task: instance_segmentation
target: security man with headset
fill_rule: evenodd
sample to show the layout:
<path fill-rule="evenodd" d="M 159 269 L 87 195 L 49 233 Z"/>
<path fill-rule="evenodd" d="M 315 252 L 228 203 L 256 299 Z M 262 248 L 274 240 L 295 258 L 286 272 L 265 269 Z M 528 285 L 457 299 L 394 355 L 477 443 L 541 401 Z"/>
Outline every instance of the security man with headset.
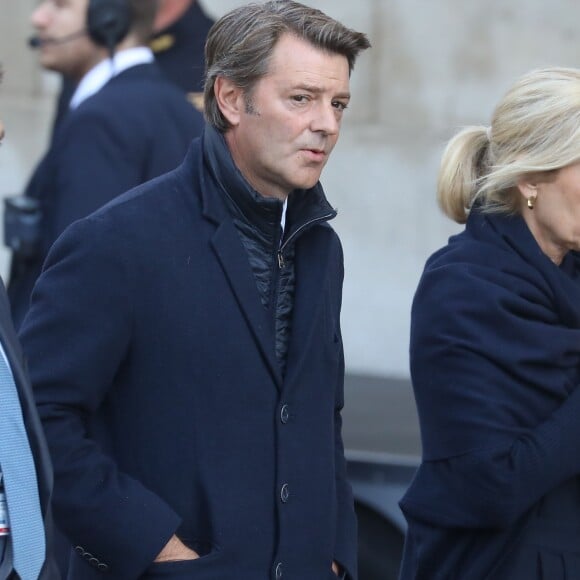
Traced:
<path fill-rule="evenodd" d="M 203 111 L 204 57 L 204 47 L 208 32 L 215 21 L 206 14 L 198 0 L 158 0 L 158 8 L 153 27 L 153 36 L 148 43 L 161 70 L 168 79 L 182 89 L 187 95 L 188 99 L 199 111 Z M 74 80 L 63 75 L 61 91 L 58 96 L 53 128 L 57 127 L 68 111 L 70 101 L 76 87 Z"/>
<path fill-rule="evenodd" d="M 56 130 L 48 151 L 36 169 L 23 196 L 7 199 L 5 210 L 5 242 L 13 251 L 8 290 L 15 326 L 19 327 L 29 306 L 30 295 L 50 246 L 70 223 L 94 211 L 124 191 L 170 170 L 180 164 L 192 139 L 200 134 L 204 118 L 188 102 L 184 94 L 159 71 L 148 43 L 156 16 L 157 0 L 42 0 L 32 14 L 32 23 L 37 32 L 29 43 L 38 50 L 42 66 L 71 78 L 77 84 L 67 114 Z"/>

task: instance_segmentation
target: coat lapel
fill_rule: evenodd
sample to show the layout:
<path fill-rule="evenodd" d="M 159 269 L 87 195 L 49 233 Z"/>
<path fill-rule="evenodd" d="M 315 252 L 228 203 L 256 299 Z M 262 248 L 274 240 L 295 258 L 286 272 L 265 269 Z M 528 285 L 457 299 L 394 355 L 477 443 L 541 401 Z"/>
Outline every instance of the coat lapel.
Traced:
<path fill-rule="evenodd" d="M 275 354 L 274 345 L 273 323 L 260 300 L 255 279 L 250 267 L 249 261 L 238 234 L 231 220 L 224 220 L 218 226 L 212 240 L 212 244 L 232 290 L 264 358 L 279 389 L 282 384 L 282 378 Z"/>

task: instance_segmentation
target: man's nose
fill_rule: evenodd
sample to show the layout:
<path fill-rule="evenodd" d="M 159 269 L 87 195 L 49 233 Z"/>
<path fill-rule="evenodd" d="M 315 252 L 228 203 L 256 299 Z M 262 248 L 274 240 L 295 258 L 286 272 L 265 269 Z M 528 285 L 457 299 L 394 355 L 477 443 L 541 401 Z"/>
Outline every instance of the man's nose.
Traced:
<path fill-rule="evenodd" d="M 311 127 L 314 132 L 322 132 L 328 135 L 337 135 L 340 129 L 341 112 L 330 103 L 321 103 L 317 108 L 311 124 Z"/>
<path fill-rule="evenodd" d="M 44 1 L 43 0 L 31 14 L 31 23 L 34 28 L 38 29 L 42 28 L 46 26 L 49 15 L 49 11 L 48 2 Z"/>

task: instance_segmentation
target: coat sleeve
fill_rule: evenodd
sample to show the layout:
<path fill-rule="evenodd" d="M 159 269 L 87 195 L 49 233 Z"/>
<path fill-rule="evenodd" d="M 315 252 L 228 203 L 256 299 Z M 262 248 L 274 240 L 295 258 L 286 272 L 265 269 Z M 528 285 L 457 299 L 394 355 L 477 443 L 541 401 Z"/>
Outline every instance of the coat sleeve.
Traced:
<path fill-rule="evenodd" d="M 341 412 L 344 405 L 344 353 L 340 328 L 340 301 L 339 297 L 337 319 L 338 323 L 337 336 L 340 343 L 340 353 L 338 378 L 336 387 L 335 408 L 335 471 L 337 498 L 337 514 L 338 520 L 336 529 L 335 554 L 335 559 L 346 572 L 346 579 L 356 578 L 357 562 L 357 527 L 352 490 L 348 480 L 342 435 L 342 417 Z M 340 282 L 339 286 L 342 290 L 342 282 L 344 273 L 341 250 L 340 255 Z"/>
<path fill-rule="evenodd" d="M 423 462 L 418 471 L 401 505 L 405 513 L 417 519 L 437 526 L 475 528 L 506 528 L 512 524 L 548 492 L 580 472 L 580 456 L 578 443 L 580 439 L 580 390 L 577 386 L 568 399 L 542 424 L 513 440 L 510 444 L 477 450 L 455 457 Z"/>
<path fill-rule="evenodd" d="M 55 480 L 53 500 L 55 519 L 72 544 L 80 547 L 108 566 L 112 577 L 130 580 L 139 577 L 160 551 L 179 525 L 181 519 L 164 501 L 137 481 L 120 471 L 115 463 L 91 437 L 91 418 L 104 403 L 130 347 L 132 328 L 131 286 L 128 266 L 120 249 L 124 243 L 117 229 L 95 216 L 70 227 L 53 247 L 34 291 L 31 308 L 22 328 L 21 339 L 29 364 L 31 380 L 54 466 Z"/>

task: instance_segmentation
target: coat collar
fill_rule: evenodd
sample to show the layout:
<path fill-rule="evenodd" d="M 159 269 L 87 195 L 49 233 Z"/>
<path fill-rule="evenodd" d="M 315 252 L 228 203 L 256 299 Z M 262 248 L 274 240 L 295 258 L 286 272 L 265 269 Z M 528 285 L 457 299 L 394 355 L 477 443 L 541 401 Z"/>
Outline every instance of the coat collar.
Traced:
<path fill-rule="evenodd" d="M 243 220 L 260 230 L 262 236 L 270 243 L 278 240 L 281 219 L 283 208 L 283 202 L 278 199 L 264 196 L 257 192 L 245 179 L 235 164 L 223 135 L 209 125 L 204 131 L 202 139 L 203 154 L 207 170 L 218 185 L 219 191 L 228 202 L 233 205 Z"/>
<path fill-rule="evenodd" d="M 205 150 L 206 132 L 214 130 L 206 127 L 203 137 L 195 141 L 180 171 L 186 183 L 198 182 L 203 216 L 216 225 L 211 244 L 264 359 L 279 389 L 281 389 L 283 380 L 275 353 L 275 340 L 272 334 L 271 316 L 261 303 L 254 276 L 245 250 L 225 202 L 224 189 L 226 179 L 228 187 L 239 188 L 245 191 L 250 187 L 236 169 L 234 173 L 220 179 L 209 167 Z M 293 329 L 289 352 L 293 366 L 299 366 L 311 340 L 312 322 L 320 305 L 319 297 L 324 293 L 324 282 L 328 266 L 328 244 L 322 243 L 321 236 L 328 235 L 330 230 L 325 226 L 309 243 L 308 251 L 298 253 L 296 264 L 297 285 Z M 284 242 L 297 241 L 299 250 L 299 238 L 310 226 L 333 218 L 336 213 L 324 196 L 322 188 L 319 184 L 311 190 L 291 192 L 289 200 L 289 225 Z M 236 175 L 243 182 L 235 184 Z M 308 216 L 306 220 L 297 217 Z"/>
<path fill-rule="evenodd" d="M 258 229 L 269 243 L 278 244 L 281 218 L 283 210 L 283 204 L 280 200 L 263 196 L 251 187 L 236 166 L 222 134 L 209 125 L 204 131 L 202 139 L 202 147 L 206 167 L 222 194 L 237 210 L 244 220 Z M 306 190 L 297 189 L 289 193 L 284 244 L 294 240 L 309 226 L 333 219 L 338 213 L 327 201 L 321 184 L 317 183 L 313 188 Z"/>

